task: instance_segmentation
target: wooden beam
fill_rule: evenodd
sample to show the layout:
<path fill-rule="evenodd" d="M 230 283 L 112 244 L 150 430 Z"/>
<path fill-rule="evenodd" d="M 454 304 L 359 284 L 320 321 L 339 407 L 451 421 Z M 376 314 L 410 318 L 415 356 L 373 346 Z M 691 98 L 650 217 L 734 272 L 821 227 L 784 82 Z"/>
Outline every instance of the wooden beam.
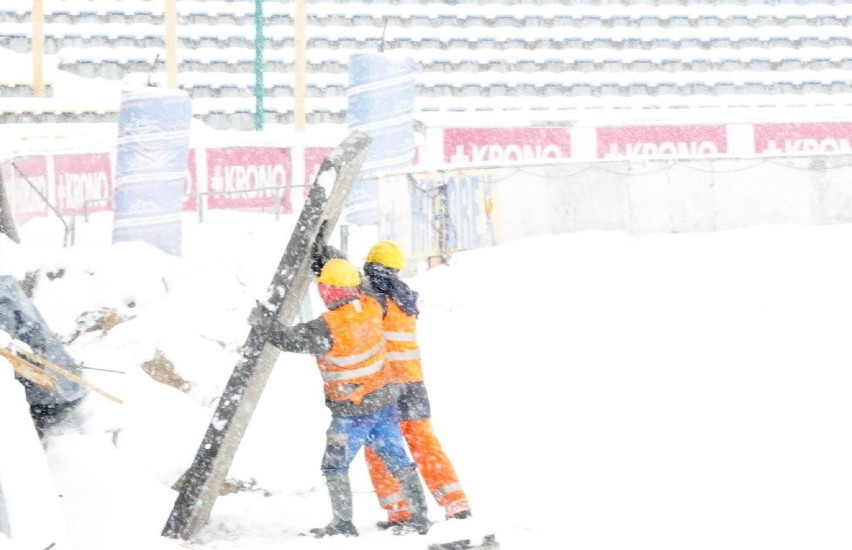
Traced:
<path fill-rule="evenodd" d="M 37 367 L 9 350 L 0 348 L 0 356 L 4 357 L 12 366 L 15 373 L 21 377 L 37 385 L 51 390 L 55 389 L 58 380 L 52 375 Z"/>
<path fill-rule="evenodd" d="M 117 403 L 122 404 L 122 400 L 89 382 L 79 376 L 56 364 L 34 353 L 17 349 L 13 351 L 7 350 L 1 350 L 4 352 L 12 353 L 36 366 L 44 368 L 62 376 L 74 382 L 83 387 L 100 394 Z"/>
<path fill-rule="evenodd" d="M 255 130 L 259 131 L 263 130 L 265 114 L 264 99 L 265 99 L 264 70 L 265 66 L 264 61 L 264 50 L 265 46 L 264 31 L 263 0 L 255 0 L 255 61 L 254 65 L 255 71 Z"/>
<path fill-rule="evenodd" d="M 32 91 L 34 96 L 39 97 L 45 97 L 44 68 L 44 15 L 43 0 L 33 0 L 32 9 L 32 34 L 31 43 L 32 65 Z"/>
<path fill-rule="evenodd" d="M 294 73 L 294 129 L 302 132 L 306 126 L 306 50 L 307 46 L 306 33 L 307 18 L 306 9 L 306 0 L 295 0 L 294 27 L 294 57 L 293 61 Z"/>
<path fill-rule="evenodd" d="M 177 46 L 177 19 L 176 0 L 166 0 L 164 19 L 165 27 L 165 38 L 164 38 L 166 58 L 165 62 L 166 80 L 166 87 L 173 89 L 177 88 L 177 56 L 176 52 Z"/>

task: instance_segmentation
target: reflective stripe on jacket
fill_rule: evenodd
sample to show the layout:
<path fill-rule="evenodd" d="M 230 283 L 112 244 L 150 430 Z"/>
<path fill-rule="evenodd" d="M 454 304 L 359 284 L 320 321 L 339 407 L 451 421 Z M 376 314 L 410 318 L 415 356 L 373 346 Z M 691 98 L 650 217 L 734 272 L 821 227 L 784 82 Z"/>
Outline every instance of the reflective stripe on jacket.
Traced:
<path fill-rule="evenodd" d="M 419 382 L 423 381 L 423 374 L 421 364 L 420 350 L 416 340 L 416 318 L 405 313 L 391 298 L 386 297 L 387 312 L 383 321 L 387 353 L 387 360 L 390 367 L 391 380 L 396 383 Z"/>
<path fill-rule="evenodd" d="M 382 313 L 381 307 L 376 300 L 363 294 L 359 299 L 322 314 L 322 318 L 328 324 L 333 347 L 325 354 L 317 356 L 317 361 L 323 380 L 326 399 L 330 401 L 342 401 L 347 400 L 359 405 L 364 396 L 386 385 L 389 380 L 389 370 L 385 365 L 386 352 L 383 340 Z"/>

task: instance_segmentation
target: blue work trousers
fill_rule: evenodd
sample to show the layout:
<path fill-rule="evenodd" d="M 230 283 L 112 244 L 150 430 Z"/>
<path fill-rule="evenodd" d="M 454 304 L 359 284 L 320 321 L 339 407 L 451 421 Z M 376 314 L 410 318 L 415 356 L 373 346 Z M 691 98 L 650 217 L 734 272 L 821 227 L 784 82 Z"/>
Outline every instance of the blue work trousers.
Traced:
<path fill-rule="evenodd" d="M 404 441 L 399 428 L 399 415 L 395 404 L 368 415 L 358 416 L 334 416 L 327 430 L 327 441 L 321 467 L 324 474 L 348 471 L 349 466 L 360 449 L 366 444 L 370 445 L 382 459 L 392 473 L 404 467 L 413 467 L 414 463 L 406 453 Z"/>

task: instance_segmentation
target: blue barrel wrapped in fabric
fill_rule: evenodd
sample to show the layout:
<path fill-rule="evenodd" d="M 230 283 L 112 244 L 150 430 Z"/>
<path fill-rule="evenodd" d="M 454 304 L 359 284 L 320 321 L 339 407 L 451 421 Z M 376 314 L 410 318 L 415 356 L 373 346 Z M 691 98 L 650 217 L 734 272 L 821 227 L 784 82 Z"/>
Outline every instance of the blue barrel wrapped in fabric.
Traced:
<path fill-rule="evenodd" d="M 150 87 L 123 90 L 119 118 L 119 132 L 117 145 L 113 242 L 139 240 L 146 242 L 170 254 L 180 256 L 182 243 L 181 217 L 182 213 L 189 148 L 191 105 L 189 96 L 183 91 Z"/>
<path fill-rule="evenodd" d="M 363 225 L 378 223 L 377 182 L 366 178 L 376 173 L 406 168 L 411 165 L 415 148 L 413 114 L 413 105 L 416 92 L 416 65 L 410 58 L 381 54 L 358 54 L 350 57 L 349 69 L 348 112 L 350 130 L 358 130 L 371 137 L 373 141 L 349 197 L 344 219 L 349 223 Z"/>

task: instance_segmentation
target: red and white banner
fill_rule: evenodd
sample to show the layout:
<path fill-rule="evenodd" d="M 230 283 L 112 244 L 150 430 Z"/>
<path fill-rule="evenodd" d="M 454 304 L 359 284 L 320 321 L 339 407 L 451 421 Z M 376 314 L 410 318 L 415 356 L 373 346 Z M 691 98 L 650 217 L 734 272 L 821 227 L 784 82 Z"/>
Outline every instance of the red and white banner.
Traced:
<path fill-rule="evenodd" d="M 852 123 L 789 123 L 785 124 L 754 124 L 755 153 L 774 154 L 849 153 L 852 149 Z"/>
<path fill-rule="evenodd" d="M 441 139 L 431 144 L 448 164 L 556 160 L 587 152 L 599 158 L 622 158 L 642 156 L 667 156 L 685 158 L 697 156 L 771 154 L 811 155 L 852 152 L 852 122 L 814 123 L 773 123 L 746 125 L 667 125 L 596 128 L 573 134 L 574 140 L 591 138 L 591 142 L 573 143 L 570 129 L 537 127 L 521 128 L 445 128 Z M 282 213 L 291 213 L 308 192 L 322 161 L 333 147 L 323 145 L 303 148 L 303 181 L 293 181 L 293 154 L 291 148 L 244 146 L 190 149 L 187 168 L 184 210 L 195 210 L 198 206 L 194 196 L 200 191 L 208 192 L 206 207 L 212 209 L 278 209 Z M 79 214 L 85 207 L 88 212 L 112 210 L 115 184 L 110 152 L 33 154 L 0 164 L 10 204 L 17 222 L 24 223 L 33 217 L 47 215 L 49 210 L 42 195 L 63 214 Z"/>
<path fill-rule="evenodd" d="M 726 127 L 722 125 L 708 125 L 706 126 L 652 126 L 630 127 L 610 127 L 597 129 L 597 146 L 598 158 L 616 158 L 638 156 L 655 156 L 666 155 L 682 157 L 723 154 L 727 152 L 727 142 Z"/>
<path fill-rule="evenodd" d="M 228 147 L 207 149 L 207 171 L 209 184 L 208 208 L 219 208 L 248 209 L 274 207 L 277 198 L 281 200 L 281 204 L 289 203 L 290 181 L 292 161 L 290 149 L 267 147 Z"/>
<path fill-rule="evenodd" d="M 4 179 L 8 196 L 16 223 L 25 223 L 35 217 L 47 215 L 49 210 L 45 201 L 48 197 L 48 180 L 47 157 L 43 155 L 18 157 L 8 162 L 8 172 L 4 172 Z"/>
<path fill-rule="evenodd" d="M 450 163 L 549 160 L 571 157 L 571 143 L 569 130 L 562 128 L 457 128 L 459 129 L 444 129 L 444 162 Z"/>
<path fill-rule="evenodd" d="M 108 211 L 112 210 L 113 186 L 113 179 L 109 153 L 72 154 L 58 154 L 54 156 L 55 194 L 55 206 L 63 215 L 79 213 L 85 210 L 89 212 L 100 211 Z"/>

